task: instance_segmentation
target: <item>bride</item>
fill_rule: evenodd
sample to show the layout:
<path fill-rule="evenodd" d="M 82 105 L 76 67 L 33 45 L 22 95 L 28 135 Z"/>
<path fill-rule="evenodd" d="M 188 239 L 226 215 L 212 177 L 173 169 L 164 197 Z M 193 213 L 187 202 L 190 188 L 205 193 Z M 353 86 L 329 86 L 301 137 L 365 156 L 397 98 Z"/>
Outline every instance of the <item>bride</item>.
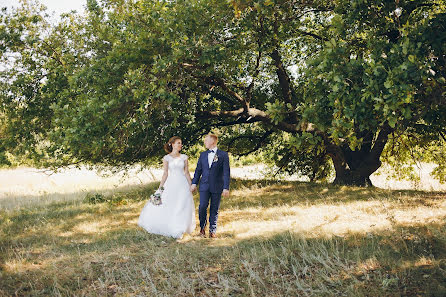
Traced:
<path fill-rule="evenodd" d="M 191 233 L 195 228 L 195 215 L 194 211 L 195 207 L 192 195 L 190 191 L 191 179 L 188 167 L 188 157 L 184 154 L 179 154 L 182 147 L 182 141 L 180 137 L 174 136 L 164 145 L 164 149 L 169 153 L 163 157 L 163 167 L 164 171 L 158 191 L 162 191 L 161 197 L 162 205 L 155 205 L 148 201 L 142 210 L 139 217 L 138 224 L 140 226 L 150 233 L 163 235 L 181 239 L 184 233 Z"/>

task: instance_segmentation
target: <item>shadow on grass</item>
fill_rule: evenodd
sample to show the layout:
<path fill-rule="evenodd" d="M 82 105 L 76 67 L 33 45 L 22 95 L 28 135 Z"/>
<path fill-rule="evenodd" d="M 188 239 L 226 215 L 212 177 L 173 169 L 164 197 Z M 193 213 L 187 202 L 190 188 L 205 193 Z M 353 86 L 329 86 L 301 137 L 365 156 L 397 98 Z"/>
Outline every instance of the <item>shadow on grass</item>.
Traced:
<path fill-rule="evenodd" d="M 147 197 L 159 186 L 159 182 L 151 182 L 139 185 L 127 185 L 119 187 L 113 187 L 109 189 L 103 189 L 99 191 L 81 191 L 35 195 L 10 195 L 0 198 L 0 212 L 5 211 L 15 211 L 19 209 L 33 209 L 37 207 L 51 207 L 51 205 L 61 205 L 74 203 L 72 201 L 82 202 L 86 196 L 90 195 L 99 194 L 108 197 L 119 197 L 132 200 L 141 200 Z"/>
<path fill-rule="evenodd" d="M 296 294 L 314 296 L 346 295 L 351 296 L 442 296 L 446 291 L 446 217 L 441 218 L 442 223 L 417 224 L 411 226 L 395 225 L 393 230 L 363 234 L 351 234 L 347 236 L 317 237 L 286 231 L 267 236 L 255 237 L 225 244 L 225 237 L 214 240 L 195 237 L 182 243 L 162 236 L 149 234 L 132 224 L 119 223 L 97 233 L 61 235 L 57 225 L 64 221 L 73 226 L 78 223 L 77 214 L 86 213 L 92 215 L 84 219 L 91 222 L 110 219 L 102 204 L 94 207 L 55 212 L 53 217 L 49 217 L 46 224 L 34 225 L 33 231 L 26 230 L 34 222 L 27 216 L 22 221 L 20 217 L 10 218 L 9 229 L 2 222 L 1 255 L 1 276 L 0 295 L 43 296 L 56 294 L 69 295 L 136 295 L 217 296 L 250 295 L 279 296 Z M 117 219 L 124 212 L 124 208 L 113 210 L 112 220 Z"/>
<path fill-rule="evenodd" d="M 392 229 L 327 237 L 318 233 L 281 231 L 244 238 L 236 238 L 238 227 L 221 232 L 217 241 L 193 236 L 179 242 L 172 239 L 147 233 L 135 224 L 145 201 L 159 183 L 152 183 L 143 187 L 127 188 L 113 193 L 115 201 L 126 202 L 117 206 L 108 203 L 90 204 L 79 201 L 63 202 L 11 212 L 0 212 L 0 296 L 21 295 L 135 295 L 218 296 L 249 295 L 280 296 L 298 294 L 312 296 L 346 295 L 351 296 L 382 296 L 419 295 L 444 296 L 446 275 L 446 244 L 445 217 L 437 218 L 437 223 L 392 224 Z M 264 214 L 257 220 L 267 222 L 270 215 L 278 217 L 276 213 L 266 214 L 276 206 L 340 204 L 373 200 L 398 201 L 407 206 L 423 205 L 434 209 L 436 201 L 444 201 L 444 193 L 427 193 L 420 191 L 393 191 L 374 188 L 351 188 L 301 182 L 282 182 L 263 180 L 244 180 L 234 179 L 231 183 L 231 196 L 221 201 L 221 222 L 228 224 L 241 218 L 229 216 L 229 212 L 234 209 L 260 208 Z M 198 194 L 194 194 L 195 204 L 198 207 Z M 328 224 L 337 218 L 328 218 Z"/>
<path fill-rule="evenodd" d="M 401 200 L 402 203 L 416 205 L 423 204 L 427 206 L 432 206 L 431 202 L 423 198 L 429 198 L 429 200 L 446 200 L 446 192 L 428 192 L 416 190 L 389 190 L 373 187 L 369 188 L 338 186 L 330 184 L 293 181 L 283 181 L 262 179 L 254 180 L 239 179 L 233 178 L 231 181 L 231 196 L 222 198 L 220 209 L 259 207 L 266 207 L 284 205 L 312 204 L 361 201 L 376 200 Z M 125 199 L 138 201 L 148 199 L 149 195 L 158 187 L 159 181 L 135 188 L 138 190 L 124 192 L 120 190 L 114 195 L 118 198 L 121 194 Z M 199 193 L 195 191 L 194 198 L 196 205 L 199 203 Z"/>
<path fill-rule="evenodd" d="M 330 202 L 340 202 L 363 201 L 374 199 L 382 200 L 411 198 L 411 203 L 423 203 L 426 198 L 442 200 L 446 199 L 446 192 L 427 192 L 416 190 L 388 190 L 377 188 L 367 188 L 336 186 L 328 184 L 293 181 L 283 181 L 262 179 L 256 180 L 233 179 L 231 181 L 231 196 L 222 199 L 221 209 L 233 208 L 264 207 L 283 205 L 295 205 L 301 203 L 309 203 L 313 204 Z M 0 211 L 42 207 L 49 207 L 49 205 L 69 204 L 73 201 L 81 201 L 88 195 L 95 194 L 95 191 L 79 191 L 70 193 L 54 193 L 45 195 L 11 196 L 0 198 Z M 133 201 L 146 200 L 155 189 L 159 186 L 159 182 L 151 182 L 146 184 L 118 187 L 97 192 L 116 201 L 124 200 Z M 198 193 L 194 193 L 195 199 L 198 203 Z"/>
<path fill-rule="evenodd" d="M 158 184 L 153 183 L 143 188 L 136 188 L 128 192 L 114 193 L 118 200 L 127 202 L 116 207 L 108 203 L 90 204 L 77 201 L 60 203 L 0 214 L 0 296 L 21 295 L 37 296 L 56 295 L 135 295 L 218 296 L 251 295 L 276 296 L 292 295 L 325 296 L 339 295 L 358 296 L 414 296 L 419 295 L 444 296 L 446 284 L 446 217 L 438 217 L 435 222 L 403 224 L 393 223 L 390 229 L 359 233 L 350 233 L 340 236 L 309 232 L 290 232 L 292 228 L 258 236 L 235 238 L 239 230 L 237 226 L 220 233 L 217 240 L 189 236 L 180 241 L 147 233 L 136 225 L 137 218 L 148 196 Z M 222 200 L 221 217 L 232 209 L 241 209 L 261 206 L 265 213 L 279 205 L 318 204 L 376 200 L 410 200 L 413 205 L 429 200 L 428 207 L 438 199 L 444 200 L 443 193 L 426 193 L 418 191 L 399 191 L 338 187 L 327 185 L 296 182 L 257 181 L 233 180 L 231 196 Z M 269 216 L 265 215 L 258 220 L 267 220 Z M 195 202 L 198 207 L 196 193 Z"/>
<path fill-rule="evenodd" d="M 374 187 L 369 188 L 338 186 L 327 184 L 293 181 L 257 180 L 251 180 L 233 179 L 231 182 L 232 195 L 222 201 L 221 209 L 231 208 L 235 207 L 239 208 L 252 207 L 266 207 L 282 205 L 297 205 L 302 203 L 309 204 L 334 203 L 338 202 L 343 203 L 356 201 L 381 200 L 399 200 L 403 203 L 431 205 L 425 198 L 442 200 L 446 199 L 446 192 L 427 192 L 415 190 L 387 190 Z"/>

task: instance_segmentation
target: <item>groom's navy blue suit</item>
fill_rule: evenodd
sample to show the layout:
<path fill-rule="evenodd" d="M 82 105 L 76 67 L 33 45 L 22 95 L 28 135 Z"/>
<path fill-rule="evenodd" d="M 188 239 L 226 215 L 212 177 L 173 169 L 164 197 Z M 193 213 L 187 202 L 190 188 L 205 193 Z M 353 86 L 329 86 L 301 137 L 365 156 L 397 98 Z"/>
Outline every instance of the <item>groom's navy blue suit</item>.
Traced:
<path fill-rule="evenodd" d="M 210 225 L 209 230 L 211 233 L 215 233 L 217 227 L 218 211 L 223 190 L 224 189 L 229 190 L 230 176 L 229 158 L 227 152 L 217 149 L 210 168 L 209 169 L 208 156 L 210 150 L 201 153 L 197 165 L 192 182 L 192 184 L 199 185 L 200 200 L 199 209 L 200 228 L 204 229 L 207 222 L 207 209 L 210 201 L 210 210 L 209 221 Z"/>

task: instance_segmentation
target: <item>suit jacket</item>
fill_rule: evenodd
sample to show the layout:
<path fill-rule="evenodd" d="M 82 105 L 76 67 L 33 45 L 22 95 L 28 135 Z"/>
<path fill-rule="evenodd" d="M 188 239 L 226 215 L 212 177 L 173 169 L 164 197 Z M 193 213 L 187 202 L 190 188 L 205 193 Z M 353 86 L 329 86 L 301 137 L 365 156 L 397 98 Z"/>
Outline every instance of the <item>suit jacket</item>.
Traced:
<path fill-rule="evenodd" d="M 214 159 L 219 159 L 212 162 L 211 168 L 209 168 L 208 157 L 208 151 L 202 152 L 199 157 L 196 169 L 192 180 L 192 184 L 199 185 L 199 192 L 208 191 L 212 193 L 221 193 L 225 189 L 229 190 L 230 176 L 229 156 L 227 152 L 217 149 Z"/>

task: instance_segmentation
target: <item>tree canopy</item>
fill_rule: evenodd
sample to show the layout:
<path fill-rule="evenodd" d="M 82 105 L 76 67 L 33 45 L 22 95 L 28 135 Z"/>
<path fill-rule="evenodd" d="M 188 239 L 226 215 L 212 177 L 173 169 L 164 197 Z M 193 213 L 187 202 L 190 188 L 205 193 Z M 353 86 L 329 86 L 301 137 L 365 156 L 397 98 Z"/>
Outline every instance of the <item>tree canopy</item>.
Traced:
<path fill-rule="evenodd" d="M 283 171 L 302 173 L 316 179 L 325 177 L 331 161 L 336 171 L 335 184 L 371 185 L 369 176 L 380 167 L 382 155 L 391 156 L 390 143 L 404 156 L 404 149 L 434 145 L 440 148 L 445 134 L 446 38 L 446 4 L 442 1 L 316 0 L 312 1 L 270 0 L 223 1 L 219 0 L 134 1 L 116 0 L 100 1 L 88 0 L 86 15 L 66 14 L 58 24 L 50 24 L 43 8 L 35 3 L 23 2 L 23 7 L 10 11 L 3 8 L 0 21 L 0 52 L 2 66 L 0 98 L 1 110 L 0 151 L 27 156 L 48 165 L 61 166 L 78 162 L 119 166 L 142 161 L 155 163 L 162 152 L 162 145 L 170 136 L 178 135 L 188 144 L 194 144 L 211 129 L 219 128 L 223 134 L 222 145 L 235 154 L 250 154 L 262 149 Z M 444 169 L 438 168 L 439 177 Z"/>

